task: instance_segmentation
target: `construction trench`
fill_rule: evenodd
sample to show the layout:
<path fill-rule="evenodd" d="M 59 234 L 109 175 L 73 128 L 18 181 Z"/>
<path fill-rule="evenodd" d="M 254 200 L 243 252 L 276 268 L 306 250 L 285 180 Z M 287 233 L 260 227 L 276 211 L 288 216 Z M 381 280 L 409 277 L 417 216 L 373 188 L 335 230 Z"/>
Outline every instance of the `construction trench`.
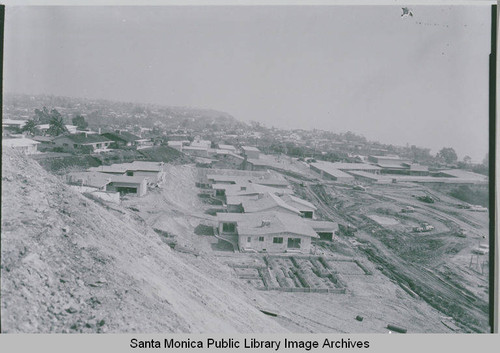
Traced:
<path fill-rule="evenodd" d="M 293 292 L 335 293 L 340 294 L 346 293 L 348 284 L 341 274 L 350 275 L 371 275 L 372 273 L 357 260 L 345 259 L 327 259 L 321 256 L 291 256 L 267 255 L 262 257 L 262 264 L 227 264 L 232 268 L 239 279 L 244 280 L 259 290 Z"/>

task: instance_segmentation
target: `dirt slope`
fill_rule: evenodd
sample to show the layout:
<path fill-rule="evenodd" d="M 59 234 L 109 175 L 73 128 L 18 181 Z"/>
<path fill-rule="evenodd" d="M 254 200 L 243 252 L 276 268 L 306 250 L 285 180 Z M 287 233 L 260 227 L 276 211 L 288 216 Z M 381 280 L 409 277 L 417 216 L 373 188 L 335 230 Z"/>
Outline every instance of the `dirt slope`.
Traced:
<path fill-rule="evenodd" d="M 194 267 L 182 257 L 170 250 L 151 229 L 118 217 L 104 207 L 72 191 L 56 177 L 48 174 L 34 161 L 9 150 L 4 150 L 2 158 L 1 301 L 1 323 L 3 332 L 241 332 L 283 332 L 283 328 L 245 301 L 243 290 L 235 281 L 224 281 L 210 274 L 201 267 Z"/>

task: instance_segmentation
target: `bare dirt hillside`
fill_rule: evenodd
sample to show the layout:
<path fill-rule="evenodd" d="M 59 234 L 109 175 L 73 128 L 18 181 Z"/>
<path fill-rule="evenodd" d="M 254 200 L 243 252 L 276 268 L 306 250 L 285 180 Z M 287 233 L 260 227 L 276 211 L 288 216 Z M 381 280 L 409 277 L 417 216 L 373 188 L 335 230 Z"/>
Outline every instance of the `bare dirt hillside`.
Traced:
<path fill-rule="evenodd" d="M 202 266 L 194 266 L 169 248 L 151 228 L 121 217 L 103 206 L 71 190 L 56 177 L 43 170 L 38 163 L 11 150 L 4 150 L 2 160 L 1 296 L 1 323 L 3 332 L 225 332 L 277 332 L 286 330 L 247 302 L 244 290 L 234 279 L 224 281 L 204 270 Z"/>

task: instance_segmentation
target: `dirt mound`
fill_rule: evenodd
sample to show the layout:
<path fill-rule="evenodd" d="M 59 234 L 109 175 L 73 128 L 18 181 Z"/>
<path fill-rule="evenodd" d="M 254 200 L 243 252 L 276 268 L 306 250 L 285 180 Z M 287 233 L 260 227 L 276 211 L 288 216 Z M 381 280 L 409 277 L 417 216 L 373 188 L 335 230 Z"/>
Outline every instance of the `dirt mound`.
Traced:
<path fill-rule="evenodd" d="M 242 287 L 238 287 L 236 280 L 221 280 L 220 276 L 212 276 L 199 264 L 195 266 L 171 250 L 152 229 L 121 219 L 100 205 L 76 193 L 40 167 L 38 163 L 11 150 L 5 150 L 3 154 L 2 175 L 1 303 L 3 332 L 230 332 L 276 332 L 285 330 L 248 303 Z"/>

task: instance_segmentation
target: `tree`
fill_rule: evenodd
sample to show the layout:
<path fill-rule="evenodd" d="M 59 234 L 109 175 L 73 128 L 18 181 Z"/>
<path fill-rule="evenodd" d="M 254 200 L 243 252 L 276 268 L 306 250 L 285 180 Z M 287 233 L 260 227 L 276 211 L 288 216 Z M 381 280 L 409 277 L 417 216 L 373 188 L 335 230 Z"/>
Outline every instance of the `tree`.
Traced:
<path fill-rule="evenodd" d="M 42 109 L 43 110 L 35 109 L 35 112 L 34 110 L 35 116 L 33 117 L 33 121 L 34 120 L 40 124 L 46 124 L 50 122 L 50 117 L 51 119 L 50 113 L 47 108 L 47 107 L 44 106 Z"/>
<path fill-rule="evenodd" d="M 470 165 L 472 161 L 471 157 L 467 155 L 463 158 L 463 163 L 466 165 Z"/>
<path fill-rule="evenodd" d="M 80 130 L 84 130 L 88 127 L 88 123 L 86 122 L 84 117 L 80 115 L 76 115 L 72 120 L 72 124 L 76 126 Z"/>
<path fill-rule="evenodd" d="M 48 134 L 53 136 L 57 136 L 62 134 L 68 132 L 68 131 L 64 123 L 62 116 L 53 115 L 49 123 L 49 128 L 47 131 Z"/>
<path fill-rule="evenodd" d="M 452 164 L 457 162 L 458 157 L 454 149 L 450 147 L 448 148 L 442 148 L 438 153 L 436 157 L 443 160 L 448 164 Z"/>
<path fill-rule="evenodd" d="M 31 135 L 35 135 L 36 133 L 37 126 L 35 120 L 31 119 L 26 122 L 22 129 L 23 132 L 27 132 Z"/>

